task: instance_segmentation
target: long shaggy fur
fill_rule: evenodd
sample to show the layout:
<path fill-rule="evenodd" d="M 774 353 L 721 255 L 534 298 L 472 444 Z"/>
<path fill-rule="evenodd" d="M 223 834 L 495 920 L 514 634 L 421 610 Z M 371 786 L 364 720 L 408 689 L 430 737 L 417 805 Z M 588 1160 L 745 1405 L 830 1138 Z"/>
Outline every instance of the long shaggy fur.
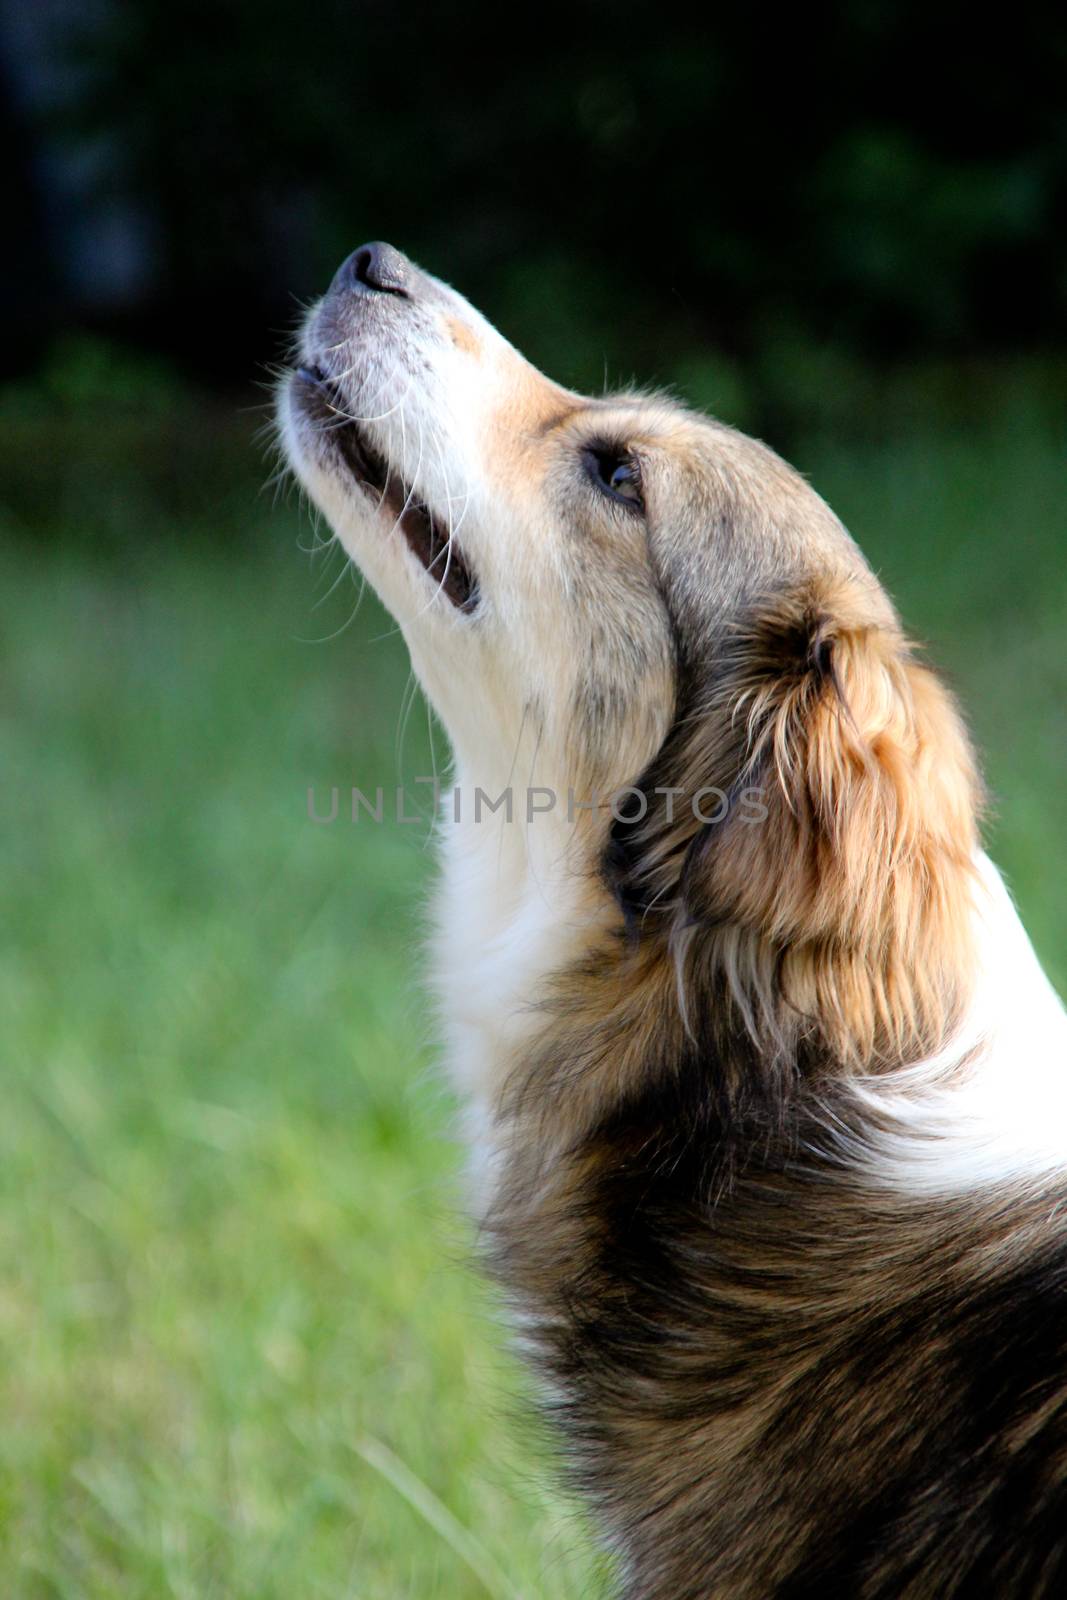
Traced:
<path fill-rule="evenodd" d="M 694 968 L 721 979 L 735 1013 L 766 1057 L 789 1063 L 803 1049 L 852 1069 L 915 1059 L 936 1051 L 960 1015 L 973 962 L 971 922 L 977 781 L 966 735 L 950 697 L 891 622 L 874 613 L 865 584 L 823 578 L 757 603 L 731 631 L 710 683 L 697 685 L 641 787 L 652 800 L 645 823 L 617 826 L 608 870 L 631 914 L 668 922 L 680 959 L 682 991 L 692 984 Z M 684 807 L 668 822 L 656 790 L 694 794 L 707 784 L 730 794 L 759 792 L 762 818 L 733 806 L 724 825 L 703 825 Z"/>

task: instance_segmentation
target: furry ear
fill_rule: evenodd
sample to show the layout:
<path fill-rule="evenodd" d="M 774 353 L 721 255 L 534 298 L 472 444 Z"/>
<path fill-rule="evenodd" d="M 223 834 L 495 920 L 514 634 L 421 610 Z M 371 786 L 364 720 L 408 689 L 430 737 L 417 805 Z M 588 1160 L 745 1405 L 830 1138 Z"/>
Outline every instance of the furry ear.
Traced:
<path fill-rule="evenodd" d="M 730 701 L 720 712 L 744 723 L 743 771 L 760 792 L 764 814 L 748 824 L 740 815 L 705 851 L 695 848 L 684 873 L 684 895 L 691 911 L 750 934 L 748 1013 L 757 1015 L 771 1003 L 781 1030 L 783 1005 L 811 1023 L 835 1058 L 860 1065 L 914 1059 L 937 1049 L 961 1010 L 970 970 L 970 890 L 976 839 L 977 782 L 971 752 L 957 709 L 935 676 L 917 661 L 890 617 L 872 610 L 865 588 L 852 581 L 791 596 L 761 614 L 738 640 Z M 759 948 L 775 952 L 775 992 L 767 993 L 768 972 L 755 955 Z"/>
<path fill-rule="evenodd" d="M 715 670 L 715 685 L 676 751 L 677 783 L 691 791 L 695 781 L 719 786 L 732 800 L 720 825 L 645 833 L 640 876 L 660 897 L 673 877 L 674 938 L 729 997 L 760 1048 L 796 1060 L 799 1053 L 867 1069 L 920 1058 L 944 1042 L 966 999 L 972 965 L 970 912 L 978 787 L 971 750 L 955 705 L 934 675 L 917 661 L 882 598 L 857 579 L 809 585 L 756 608 L 750 620 L 733 634 Z"/>

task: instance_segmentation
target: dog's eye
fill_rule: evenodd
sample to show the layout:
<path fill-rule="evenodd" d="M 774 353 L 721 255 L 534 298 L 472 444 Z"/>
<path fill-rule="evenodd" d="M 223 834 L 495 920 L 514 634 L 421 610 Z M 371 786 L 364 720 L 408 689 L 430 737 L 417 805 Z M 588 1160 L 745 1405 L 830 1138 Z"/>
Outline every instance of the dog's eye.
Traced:
<path fill-rule="evenodd" d="M 613 499 L 619 501 L 636 510 L 642 510 L 644 506 L 640 468 L 636 459 L 627 453 L 614 449 L 591 447 L 584 452 L 587 469 L 599 488 Z"/>

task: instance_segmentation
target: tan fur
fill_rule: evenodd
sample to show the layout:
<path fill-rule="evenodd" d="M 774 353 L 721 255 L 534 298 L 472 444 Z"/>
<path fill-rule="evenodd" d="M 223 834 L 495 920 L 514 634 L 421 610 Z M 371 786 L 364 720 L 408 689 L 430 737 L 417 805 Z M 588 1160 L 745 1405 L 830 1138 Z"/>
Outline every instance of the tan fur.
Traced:
<path fill-rule="evenodd" d="M 738 680 L 709 709 L 712 717 L 744 721 L 748 767 L 770 777 L 763 790 L 768 816 L 760 826 L 734 827 L 708 852 L 707 882 L 695 894 L 715 917 L 728 919 L 739 936 L 729 963 L 742 1009 L 787 1044 L 795 1033 L 786 1013 L 768 1014 L 768 961 L 781 953 L 780 988 L 797 1022 L 815 1021 L 839 1063 L 867 1068 L 933 1054 L 959 1019 L 973 968 L 971 932 L 977 781 L 969 746 L 955 707 L 937 679 L 919 663 L 898 630 L 873 617 L 859 583 L 818 580 L 743 630 L 737 642 Z M 789 643 L 799 640 L 810 650 L 807 660 L 789 660 Z M 825 668 L 813 664 L 811 651 L 828 657 Z"/>
<path fill-rule="evenodd" d="M 945 1043 L 969 996 L 973 969 L 973 880 L 978 782 L 966 734 L 949 694 L 915 655 L 871 581 L 822 575 L 754 607 L 726 638 L 713 685 L 699 696 L 673 766 L 672 782 L 690 794 L 709 783 L 731 793 L 759 791 L 763 820 L 736 812 L 720 826 L 703 829 L 684 806 L 674 827 L 649 825 L 641 867 L 653 923 L 668 918 L 683 993 L 695 958 L 718 970 L 756 1046 L 785 1058 L 795 1054 L 798 1040 L 816 1037 L 840 1070 L 870 1070 L 933 1054 Z"/>

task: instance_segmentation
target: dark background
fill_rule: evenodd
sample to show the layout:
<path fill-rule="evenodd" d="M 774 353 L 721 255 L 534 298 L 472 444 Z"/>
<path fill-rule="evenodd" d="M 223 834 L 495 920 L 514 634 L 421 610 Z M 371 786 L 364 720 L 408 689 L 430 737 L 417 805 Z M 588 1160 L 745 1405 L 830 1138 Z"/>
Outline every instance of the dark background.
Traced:
<path fill-rule="evenodd" d="M 595 386 L 633 376 L 715 391 L 744 421 L 786 428 L 876 370 L 947 361 L 958 367 L 1047 354 L 1067 333 L 1067 28 L 1061 8 L 1015 7 L 984 23 L 973 6 L 860 0 L 846 7 L 716 7 L 689 25 L 648 4 L 406 7 L 338 0 L 272 6 L 237 0 L 118 4 L 4 0 L 3 74 L 11 91 L 3 134 L 14 168 L 2 291 L 14 313 L 1 357 L 9 371 L 33 372 L 63 329 L 84 328 L 165 356 L 195 380 L 237 389 L 280 350 L 298 302 L 322 290 L 338 260 L 365 237 L 386 237 L 468 293 L 522 347 L 566 381 Z"/>

